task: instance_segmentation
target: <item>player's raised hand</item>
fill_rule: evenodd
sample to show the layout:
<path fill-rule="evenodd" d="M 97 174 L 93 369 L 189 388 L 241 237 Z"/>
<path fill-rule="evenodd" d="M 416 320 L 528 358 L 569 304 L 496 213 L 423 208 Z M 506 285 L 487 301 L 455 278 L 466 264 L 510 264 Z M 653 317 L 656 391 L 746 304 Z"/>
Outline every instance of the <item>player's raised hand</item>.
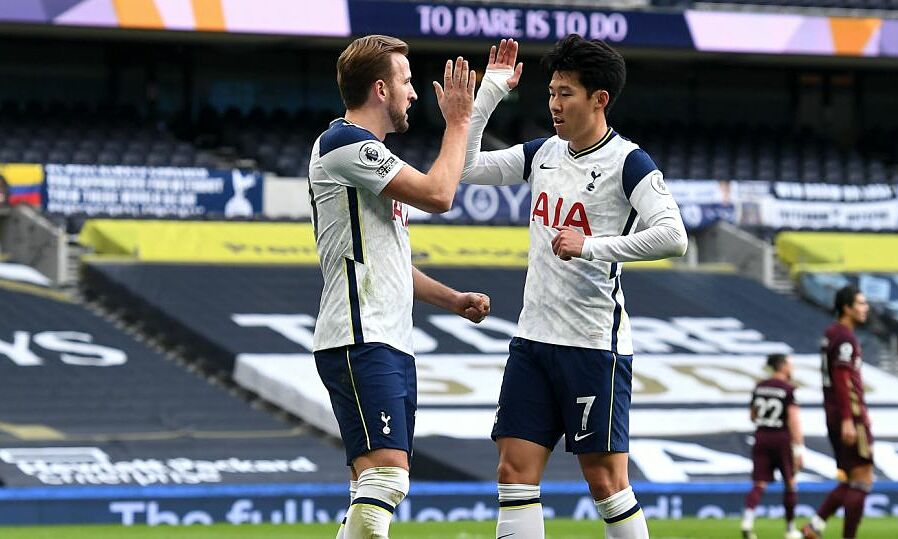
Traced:
<path fill-rule="evenodd" d="M 519 46 L 518 42 L 513 39 L 502 39 L 498 46 L 492 46 L 490 50 L 487 70 L 494 69 L 511 69 L 515 72 L 506 82 L 510 90 L 514 89 L 518 84 L 522 73 L 523 63 L 516 63 Z"/>
<path fill-rule="evenodd" d="M 433 82 L 434 89 L 440 109 L 448 126 L 466 126 L 470 121 L 473 105 L 476 76 L 473 70 L 470 70 L 468 61 L 459 56 L 455 61 L 448 60 L 444 70 L 444 79 L 442 87 L 437 81 Z"/>
<path fill-rule="evenodd" d="M 580 257 L 585 239 L 584 235 L 579 230 L 566 226 L 554 227 L 559 233 L 552 239 L 552 245 L 553 253 L 562 260 L 567 261 L 574 257 Z"/>
<path fill-rule="evenodd" d="M 480 322 L 490 314 L 490 297 L 484 294 L 472 292 L 465 292 L 459 293 L 454 306 L 453 312 L 476 323 Z"/>

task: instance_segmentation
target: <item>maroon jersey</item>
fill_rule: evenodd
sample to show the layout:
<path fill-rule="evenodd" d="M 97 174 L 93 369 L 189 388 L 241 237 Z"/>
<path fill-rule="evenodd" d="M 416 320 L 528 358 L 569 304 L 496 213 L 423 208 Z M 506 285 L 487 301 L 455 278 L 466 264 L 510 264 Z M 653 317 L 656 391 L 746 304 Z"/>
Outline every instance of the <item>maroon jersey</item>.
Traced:
<path fill-rule="evenodd" d="M 851 419 L 870 425 L 864 398 L 861 370 L 862 361 L 860 345 L 852 331 L 836 321 L 827 328 L 822 344 L 822 367 L 824 406 L 828 421 Z"/>
<path fill-rule="evenodd" d="M 796 403 L 794 395 L 795 387 L 788 382 L 774 378 L 770 378 L 759 382 L 752 393 L 751 406 L 754 412 L 755 422 L 758 432 L 768 433 L 772 431 L 788 432 L 788 407 Z"/>

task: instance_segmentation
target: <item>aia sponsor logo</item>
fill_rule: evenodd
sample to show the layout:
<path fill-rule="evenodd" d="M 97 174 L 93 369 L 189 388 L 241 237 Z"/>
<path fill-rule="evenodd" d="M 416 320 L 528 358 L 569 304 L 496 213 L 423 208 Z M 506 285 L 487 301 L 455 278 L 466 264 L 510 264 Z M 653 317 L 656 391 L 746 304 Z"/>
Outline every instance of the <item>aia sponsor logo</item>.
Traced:
<path fill-rule="evenodd" d="M 394 200 L 392 207 L 392 220 L 397 221 L 403 226 L 407 228 L 408 226 L 408 210 L 405 205 L 401 202 Z"/>
<path fill-rule="evenodd" d="M 568 206 L 560 196 L 557 200 L 551 200 L 545 192 L 540 192 L 535 202 L 531 216 L 531 222 L 541 222 L 546 226 L 567 226 L 578 228 L 587 236 L 591 236 L 591 229 L 584 205 L 577 200 Z"/>

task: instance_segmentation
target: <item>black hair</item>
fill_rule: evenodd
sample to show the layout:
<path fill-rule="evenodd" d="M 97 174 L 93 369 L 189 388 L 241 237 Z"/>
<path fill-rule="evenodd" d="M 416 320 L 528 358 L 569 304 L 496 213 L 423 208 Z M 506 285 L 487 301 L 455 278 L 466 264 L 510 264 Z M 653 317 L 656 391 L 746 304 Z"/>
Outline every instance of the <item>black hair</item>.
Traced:
<path fill-rule="evenodd" d="M 847 285 L 837 291 L 835 295 L 833 310 L 836 317 L 841 317 L 844 313 L 844 309 L 853 305 L 858 294 L 860 294 L 860 290 L 854 285 Z"/>
<path fill-rule="evenodd" d="M 771 369 L 773 372 L 777 372 L 786 362 L 788 356 L 786 354 L 778 353 L 767 355 L 767 367 Z"/>
<path fill-rule="evenodd" d="M 599 89 L 607 91 L 609 95 L 609 101 L 606 107 L 606 112 L 610 109 L 623 89 L 626 79 L 626 66 L 623 57 L 615 50 L 601 40 L 587 40 L 577 34 L 571 34 L 557 42 L 553 48 L 543 56 L 541 63 L 550 78 L 556 71 L 577 73 L 581 84 L 585 87 L 590 96 Z"/>

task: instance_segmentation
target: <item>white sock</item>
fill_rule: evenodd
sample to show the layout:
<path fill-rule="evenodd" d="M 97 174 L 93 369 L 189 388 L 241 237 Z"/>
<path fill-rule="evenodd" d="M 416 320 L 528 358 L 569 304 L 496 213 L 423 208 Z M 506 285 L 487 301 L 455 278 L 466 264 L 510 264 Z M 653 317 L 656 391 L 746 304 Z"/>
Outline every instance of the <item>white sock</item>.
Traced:
<path fill-rule="evenodd" d="M 755 518 L 755 513 L 754 509 L 749 508 L 745 508 L 743 513 L 743 517 L 741 525 L 741 531 L 752 531 Z"/>
<path fill-rule="evenodd" d="M 821 518 L 815 513 L 811 518 L 811 526 L 817 531 L 821 532 L 825 530 L 826 526 L 826 521 Z"/>
<path fill-rule="evenodd" d="M 345 539 L 384 539 L 388 537 L 390 523 L 396 506 L 404 499 L 409 489 L 409 480 L 408 471 L 398 467 L 375 467 L 366 470 L 359 474 L 357 491 L 348 513 L 344 533 Z"/>
<path fill-rule="evenodd" d="M 787 532 L 793 532 L 797 530 L 796 526 L 794 522 L 795 521 L 788 521 L 787 524 Z"/>
<path fill-rule="evenodd" d="M 358 486 L 358 481 L 350 480 L 349 482 L 350 502 L 350 506 L 354 498 L 355 498 Z M 345 515 L 339 528 L 335 539 L 344 539 L 344 530 L 346 522 L 346 517 Z M 348 513 L 348 508 L 347 509 L 347 515 Z"/>
<path fill-rule="evenodd" d="M 544 524 L 539 485 L 515 484 L 498 484 L 499 511 L 495 538 L 532 539 L 544 539 Z"/>
<path fill-rule="evenodd" d="M 605 522 L 605 535 L 607 539 L 650 539 L 644 514 L 634 495 L 632 487 L 628 486 L 627 488 L 603 500 L 599 500 L 595 502 L 598 509 Z"/>

